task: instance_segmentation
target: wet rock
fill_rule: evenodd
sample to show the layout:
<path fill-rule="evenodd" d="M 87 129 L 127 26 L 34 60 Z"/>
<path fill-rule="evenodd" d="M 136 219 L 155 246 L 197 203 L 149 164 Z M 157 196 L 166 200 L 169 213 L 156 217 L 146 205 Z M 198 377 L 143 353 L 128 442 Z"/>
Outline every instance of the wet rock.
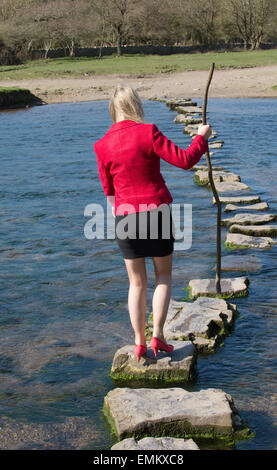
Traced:
<path fill-rule="evenodd" d="M 228 192 L 244 190 L 249 190 L 250 188 L 245 184 L 244 183 L 235 181 L 231 182 L 227 181 L 222 181 L 224 182 L 215 182 L 215 186 L 218 192 Z"/>
<path fill-rule="evenodd" d="M 198 124 L 196 125 L 187 125 L 185 128 L 184 126 L 183 133 L 187 134 L 194 133 L 195 133 L 195 136 L 198 132 L 198 128 L 199 126 Z"/>
<path fill-rule="evenodd" d="M 240 297 L 248 295 L 248 291 L 247 287 L 249 283 L 247 277 L 236 277 L 238 278 L 221 279 L 221 296 L 226 298 L 235 297 Z M 189 282 L 189 287 L 192 299 L 194 299 L 200 296 L 208 296 L 215 297 L 217 296 L 215 283 L 215 279 L 194 279 Z"/>
<path fill-rule="evenodd" d="M 220 200 L 223 204 L 232 203 L 240 204 L 249 203 L 253 203 L 260 202 L 260 197 L 258 196 L 224 196 L 226 197 L 220 196 Z M 216 204 L 215 198 L 213 196 L 213 204 Z"/>
<path fill-rule="evenodd" d="M 230 233 L 245 234 L 245 235 L 256 236 L 276 236 L 277 234 L 277 225 L 249 225 L 233 224 L 235 225 L 231 225 L 230 230 L 229 228 Z"/>
<path fill-rule="evenodd" d="M 221 148 L 223 146 L 224 142 L 223 140 L 220 140 L 212 142 L 208 145 L 212 148 Z"/>
<path fill-rule="evenodd" d="M 202 113 L 202 108 L 198 106 L 177 106 L 175 109 L 176 112 L 180 114 L 193 114 L 193 115 L 197 114 L 197 115 Z"/>
<path fill-rule="evenodd" d="M 234 224 L 245 225 L 258 225 L 262 224 L 276 220 L 276 215 L 274 214 L 256 214 L 246 213 L 244 214 L 237 214 L 231 218 L 227 218 L 223 219 L 222 220 L 221 222 L 223 226 L 230 226 Z M 245 232 L 240 232 L 243 233 L 247 233 Z"/>
<path fill-rule="evenodd" d="M 191 168 L 190 167 L 190 171 L 207 171 L 208 173 L 208 169 L 207 165 L 196 165 Z M 216 166 L 212 166 L 212 169 L 216 171 L 218 170 L 218 171 L 226 169 L 224 167 Z"/>
<path fill-rule="evenodd" d="M 183 114 L 179 114 L 175 117 L 174 122 L 176 123 L 191 124 L 199 124 L 203 121 L 202 120 L 201 118 L 197 118 L 193 116 L 188 116 Z"/>
<path fill-rule="evenodd" d="M 159 437 L 163 435 L 170 437 L 192 437 L 196 436 L 202 438 L 234 438 L 239 430 L 241 436 L 249 433 L 249 429 L 241 421 L 231 396 L 220 389 L 208 389 L 190 393 L 182 388 L 164 388 L 160 389 L 142 388 L 126 388 L 114 388 L 107 394 L 104 400 L 104 411 L 119 439 L 131 437 L 138 439 L 145 436 Z"/>
<path fill-rule="evenodd" d="M 245 206 L 240 206 L 233 204 L 227 204 L 225 207 L 224 211 L 227 212 L 245 210 L 255 210 L 259 211 L 268 210 L 269 207 L 267 202 L 262 202 L 254 204 Z"/>
<path fill-rule="evenodd" d="M 155 96 L 153 97 L 147 98 L 151 101 L 165 102 L 169 99 L 165 96 L 159 97 Z"/>
<path fill-rule="evenodd" d="M 196 107 L 197 105 L 197 103 L 190 100 L 185 100 L 179 99 L 181 100 L 175 99 L 177 100 L 170 100 L 166 101 L 166 105 L 172 110 L 174 110 L 179 107 L 181 106 L 182 107 Z"/>
<path fill-rule="evenodd" d="M 216 347 L 229 332 L 233 324 L 236 310 L 236 306 L 223 300 L 210 297 L 199 297 L 193 302 L 178 302 L 171 299 L 166 320 L 164 327 L 164 333 L 167 341 L 178 340 L 189 340 L 193 342 L 198 352 L 210 352 Z M 151 330 L 151 321 L 149 324 Z"/>
<path fill-rule="evenodd" d="M 227 247 L 235 249 L 236 248 L 268 248 L 272 245 L 271 244 L 275 243 L 273 239 L 269 237 L 257 237 L 251 236 L 235 233 L 228 233 L 226 237 L 225 245 Z"/>
<path fill-rule="evenodd" d="M 121 441 L 114 445 L 110 450 L 199 450 L 199 448 L 196 444 L 192 439 L 188 439 L 165 437 L 156 438 L 150 437 L 146 437 L 138 441 L 133 438 L 128 438 Z"/>
<path fill-rule="evenodd" d="M 192 380 L 193 376 L 196 359 L 196 353 L 195 346 L 189 341 L 173 341 L 174 350 L 171 354 L 164 351 L 159 351 L 156 359 L 149 343 L 147 343 L 147 351 L 146 355 L 141 357 L 139 363 L 133 351 L 134 345 L 128 345 L 121 348 L 116 352 L 113 361 L 111 371 L 111 375 L 114 379 L 122 381 L 138 380 L 159 382 L 174 382 L 178 383 Z"/>
<path fill-rule="evenodd" d="M 221 171 L 217 171 L 213 169 L 213 180 L 216 182 L 240 182 L 240 176 L 226 171 L 227 172 Z M 209 185 L 209 177 L 208 170 L 198 170 L 194 175 L 194 179 L 195 183 L 202 186 L 203 185 Z"/>
<path fill-rule="evenodd" d="M 224 271 L 257 271 L 262 268 L 262 265 L 255 256 L 249 255 L 250 256 L 244 255 L 240 256 L 236 254 L 237 255 L 229 255 L 222 257 L 221 262 L 221 270 Z M 212 269 L 216 270 L 216 266 Z"/>

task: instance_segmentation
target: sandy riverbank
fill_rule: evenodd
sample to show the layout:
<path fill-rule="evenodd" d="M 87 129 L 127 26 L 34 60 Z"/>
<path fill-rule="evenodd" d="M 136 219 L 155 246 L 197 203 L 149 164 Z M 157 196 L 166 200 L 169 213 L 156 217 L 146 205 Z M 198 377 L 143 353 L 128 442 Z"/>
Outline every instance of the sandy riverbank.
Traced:
<path fill-rule="evenodd" d="M 12 80 L 1 81 L 0 86 L 18 86 L 30 89 L 34 94 L 48 103 L 71 102 L 87 101 L 91 100 L 108 99 L 113 88 L 118 84 L 129 84 L 138 90 L 142 98 L 147 98 L 164 95 L 178 97 L 186 97 L 197 98 L 202 97 L 208 74 L 208 71 L 187 71 L 179 73 L 160 74 L 145 76 L 108 75 L 84 78 L 60 78 Z M 277 97 L 277 89 L 273 90 L 272 87 L 277 85 L 277 65 L 239 69 L 215 70 L 209 94 L 210 97 L 231 98 L 246 97 Z"/>

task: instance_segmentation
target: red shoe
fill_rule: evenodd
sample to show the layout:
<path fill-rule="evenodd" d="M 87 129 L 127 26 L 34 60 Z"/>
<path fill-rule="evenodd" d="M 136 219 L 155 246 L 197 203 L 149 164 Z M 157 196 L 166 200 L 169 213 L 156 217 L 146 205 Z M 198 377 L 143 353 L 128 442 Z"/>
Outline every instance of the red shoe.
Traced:
<path fill-rule="evenodd" d="M 162 350 L 168 352 L 172 352 L 174 348 L 174 346 L 170 344 L 168 344 L 156 337 L 152 337 L 150 342 L 150 346 L 154 352 L 156 358 L 157 356 L 158 350 Z"/>
<path fill-rule="evenodd" d="M 136 354 L 137 358 L 137 362 L 141 361 L 140 360 L 140 357 L 146 353 L 147 349 L 147 347 L 143 345 L 137 345 L 135 344 L 133 351 Z"/>

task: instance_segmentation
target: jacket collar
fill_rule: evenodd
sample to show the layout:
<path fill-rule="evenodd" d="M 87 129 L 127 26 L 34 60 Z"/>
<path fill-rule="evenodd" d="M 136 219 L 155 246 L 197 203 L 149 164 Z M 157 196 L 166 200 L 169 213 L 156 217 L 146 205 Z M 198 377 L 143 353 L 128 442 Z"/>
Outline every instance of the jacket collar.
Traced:
<path fill-rule="evenodd" d="M 137 125 L 138 123 L 134 121 L 130 120 L 124 120 L 112 124 L 112 125 L 107 132 L 109 133 L 115 131 L 119 130 L 120 129 L 129 127 Z"/>

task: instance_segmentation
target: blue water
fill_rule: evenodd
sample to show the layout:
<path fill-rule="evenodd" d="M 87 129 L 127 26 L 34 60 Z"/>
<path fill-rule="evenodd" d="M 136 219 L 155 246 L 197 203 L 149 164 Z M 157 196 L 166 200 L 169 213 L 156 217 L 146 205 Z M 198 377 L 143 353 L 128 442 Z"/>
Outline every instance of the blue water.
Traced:
<path fill-rule="evenodd" d="M 24 434 L 19 448 L 75 448 L 102 449 L 111 447 L 110 433 L 101 411 L 104 397 L 113 385 L 108 375 L 114 353 L 119 347 L 134 341 L 127 308 L 128 280 L 123 259 L 114 240 L 87 240 L 84 236 L 84 207 L 90 203 L 106 203 L 98 173 L 93 143 L 101 137 L 111 125 L 107 101 L 55 104 L 0 114 L 1 138 L 0 158 L 1 164 L 1 205 L 0 364 L 1 448 L 15 448 L 17 440 L 8 432 L 11 428 L 17 437 L 18 426 L 29 425 L 30 434 Z M 251 441 L 240 441 L 235 447 L 239 449 L 277 449 L 277 394 L 276 381 L 277 297 L 276 270 L 277 245 L 268 250 L 238 250 L 238 254 L 254 254 L 263 265 L 261 271 L 248 274 L 250 282 L 248 298 L 234 300 L 240 313 L 232 333 L 215 353 L 198 360 L 196 381 L 190 389 L 220 388 L 231 394 L 241 415 L 257 434 Z M 276 99 L 209 99 L 209 121 L 225 143 L 222 149 L 216 150 L 212 161 L 238 174 L 252 189 L 247 194 L 258 194 L 269 203 L 271 213 L 277 213 L 276 173 L 277 168 Z M 193 204 L 193 244 L 188 251 L 175 251 L 173 265 L 173 297 L 178 300 L 187 295 L 184 290 L 190 279 L 214 276 L 216 209 L 211 203 L 212 193 L 193 184 L 193 171 L 185 172 L 161 160 L 161 170 L 175 202 Z M 184 147 L 189 146 L 190 138 L 182 133 L 182 126 L 173 123 L 174 114 L 163 103 L 144 101 L 147 122 L 155 122 L 162 131 L 177 144 Z M 154 273 L 151 259 L 147 259 L 148 279 L 147 304 L 150 313 Z M 48 444 L 43 437 L 34 438 L 36 431 L 50 430 L 49 423 L 56 426 Z M 74 439 L 63 430 L 69 421 L 73 427 Z M 226 232 L 225 227 L 221 234 L 224 242 Z M 222 255 L 231 253 L 224 248 Z M 245 275 L 235 273 L 222 276 Z"/>

